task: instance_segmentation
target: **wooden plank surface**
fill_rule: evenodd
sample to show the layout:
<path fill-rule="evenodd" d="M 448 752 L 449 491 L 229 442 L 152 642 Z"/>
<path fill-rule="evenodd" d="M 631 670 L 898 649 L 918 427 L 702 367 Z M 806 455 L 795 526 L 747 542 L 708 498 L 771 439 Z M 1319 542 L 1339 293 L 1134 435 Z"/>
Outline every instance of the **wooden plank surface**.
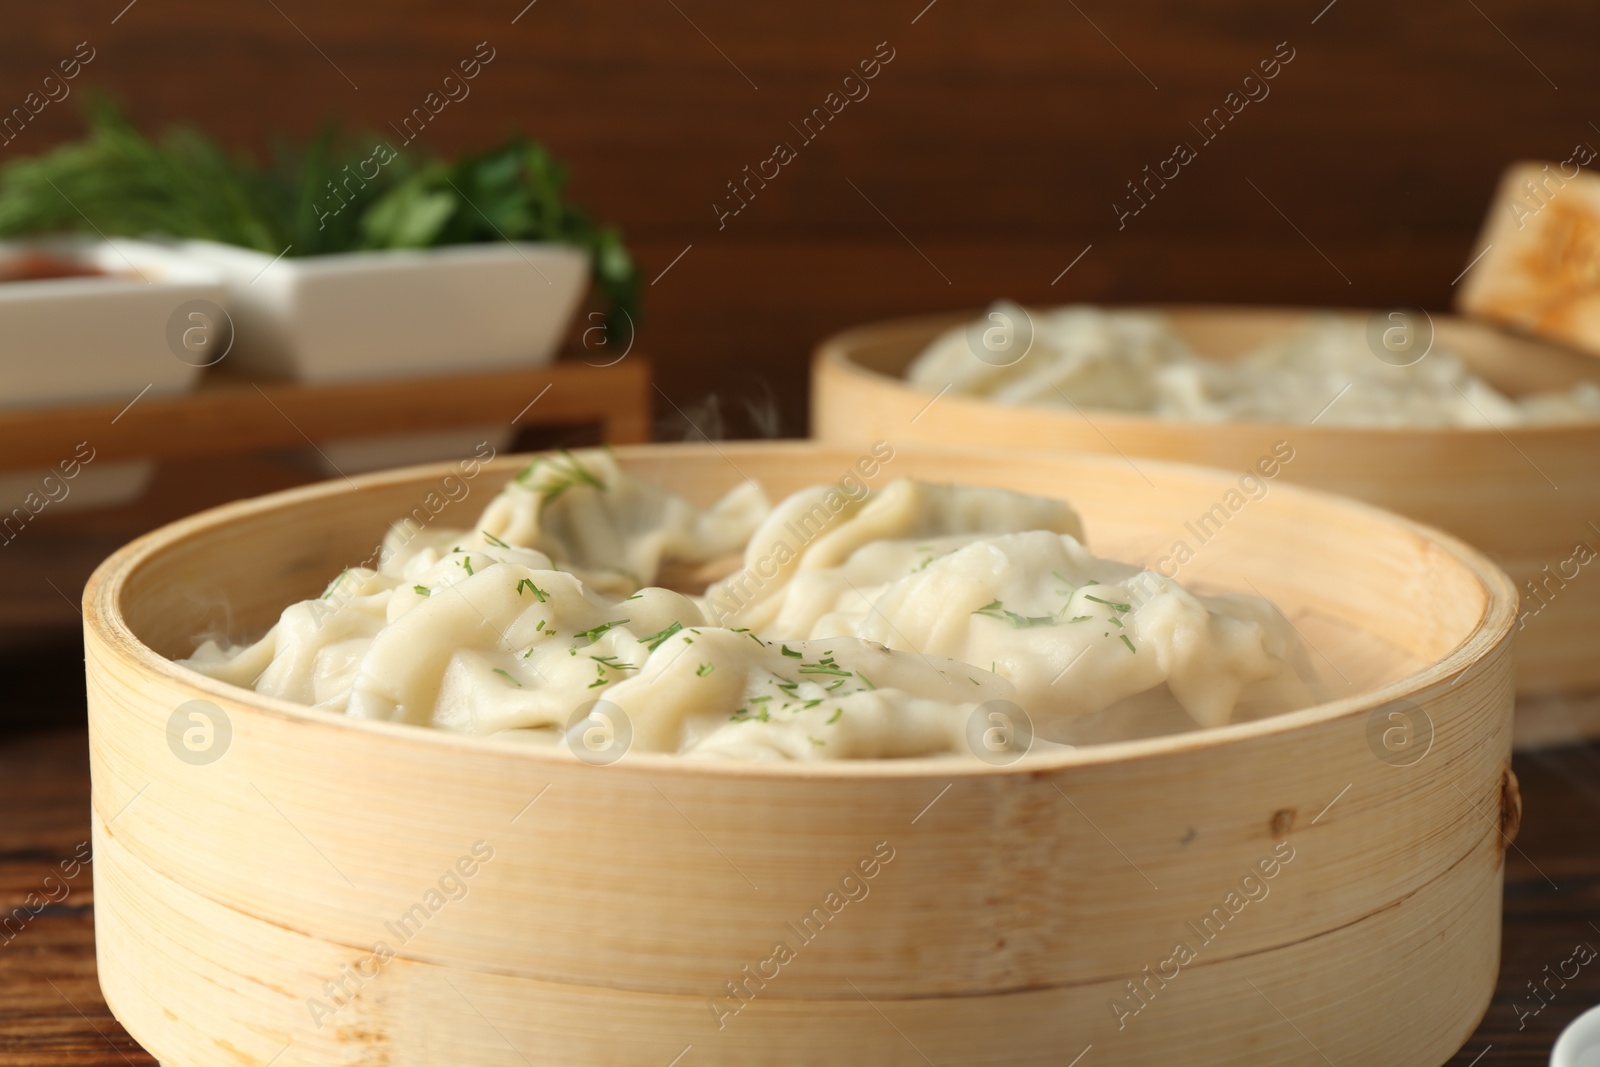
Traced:
<path fill-rule="evenodd" d="M 227 374 L 209 375 L 195 392 L 178 396 L 147 396 L 74 406 L 0 411 L 0 471 L 49 466 L 73 452 L 78 442 L 90 441 L 98 461 L 135 458 L 173 459 L 307 445 L 311 442 L 484 424 L 528 425 L 598 422 L 604 440 L 615 445 L 649 440 L 651 399 L 649 363 L 636 355 L 604 368 L 570 360 L 539 367 L 466 375 L 352 381 L 318 385 L 254 382 Z"/>
<path fill-rule="evenodd" d="M 1451 1067 L 1543 1067 L 1556 1032 L 1584 1008 L 1600 1002 L 1600 967 L 1586 966 L 1563 988 L 1552 982 L 1555 996 L 1519 1030 L 1518 1010 L 1535 1006 L 1526 985 L 1558 969 L 1580 941 L 1600 947 L 1600 933 L 1592 924 L 1600 909 L 1600 751 L 1591 745 L 1516 758 L 1525 814 L 1516 848 L 1507 851 L 1506 919 L 1503 962 L 1497 995 L 1483 1023 L 1451 1063 Z M 75 649 L 58 645 L 29 655 L 25 679 L 0 719 L 0 728 L 34 727 L 33 732 L 9 734 L 0 745 L 0 915 L 16 907 L 87 840 L 88 832 L 87 738 L 75 722 L 82 715 Z M 95 984 L 91 881 L 86 869 L 18 934 L 0 947 L 0 1067 L 144 1067 L 154 1063 L 109 1015 Z"/>

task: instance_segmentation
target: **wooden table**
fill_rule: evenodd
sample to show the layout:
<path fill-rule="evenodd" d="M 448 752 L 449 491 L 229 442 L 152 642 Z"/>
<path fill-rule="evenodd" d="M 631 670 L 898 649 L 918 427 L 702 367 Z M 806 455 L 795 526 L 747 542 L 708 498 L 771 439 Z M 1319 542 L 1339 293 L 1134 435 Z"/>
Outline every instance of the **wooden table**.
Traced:
<path fill-rule="evenodd" d="M 1600 1002 L 1600 959 L 1588 965 L 1521 1029 L 1512 1004 L 1531 1005 L 1525 984 L 1569 957 L 1579 941 L 1600 947 L 1600 749 L 1589 745 L 1518 757 L 1515 765 L 1524 798 L 1524 818 L 1516 847 L 1507 853 L 1504 953 L 1498 991 L 1482 1025 L 1451 1063 L 1451 1067 L 1544 1067 L 1556 1033 L 1581 1010 Z M 30 652 L 25 663 L 0 661 L 3 676 L 37 679 L 8 694 L 0 720 L 0 730 L 45 721 L 51 728 L 0 738 L 0 917 L 42 888 L 46 876 L 87 841 L 89 790 L 78 649 L 64 645 Z M 95 975 L 92 878 L 86 868 L 56 905 L 49 905 L 0 950 L 0 1067 L 144 1067 L 155 1063 L 112 1018 L 100 996 Z M 1337 1064 L 1341 1067 L 1413 1067 L 1417 1065 Z"/>

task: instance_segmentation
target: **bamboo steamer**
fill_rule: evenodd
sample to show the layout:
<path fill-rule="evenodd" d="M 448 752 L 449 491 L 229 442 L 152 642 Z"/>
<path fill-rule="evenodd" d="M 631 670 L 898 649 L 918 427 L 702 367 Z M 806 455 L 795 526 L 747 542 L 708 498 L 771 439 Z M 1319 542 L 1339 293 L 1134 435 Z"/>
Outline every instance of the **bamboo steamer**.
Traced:
<path fill-rule="evenodd" d="M 288 600 L 313 595 L 455 469 L 436 466 L 374 475 L 231 504 L 159 529 L 103 563 L 85 592 L 99 976 L 116 1017 L 167 1067 L 213 1065 L 1030 1064 L 1121 1064 L 1443 1063 L 1487 1010 L 1498 967 L 1503 860 L 1521 811 L 1509 765 L 1515 590 L 1488 560 L 1450 537 L 1359 503 L 1284 486 L 1237 520 L 1251 551 L 1199 559 L 1185 580 L 1199 587 L 1259 588 L 1314 644 L 1334 698 L 1311 709 L 1209 731 L 1086 748 L 1000 767 L 949 759 L 768 766 L 702 763 L 634 752 L 603 768 L 548 750 L 337 716 L 223 685 L 172 663 L 227 612 L 235 634 L 264 628 Z M 868 484 L 911 475 L 1067 495 L 1079 507 L 1098 552 L 1141 561 L 1170 529 L 1234 484 L 1221 472 L 1096 456 L 897 450 Z M 862 469 L 855 448 L 771 443 L 618 448 L 623 464 L 703 502 L 750 476 L 775 496 Z M 464 526 L 520 461 L 490 462 L 436 521 Z M 178 735 L 202 721 L 210 734 L 185 748 Z"/>
<path fill-rule="evenodd" d="M 1524 599 L 1517 649 L 1517 747 L 1536 747 L 1600 735 L 1600 580 L 1575 552 L 1580 544 L 1600 552 L 1600 425 L 1448 430 L 1377 430 L 1333 426 L 1187 422 L 1065 406 L 1003 405 L 952 391 L 939 395 L 907 384 L 902 373 L 926 345 L 944 330 L 979 317 L 972 313 L 897 320 L 854 329 L 827 340 L 818 348 L 813 371 L 813 435 L 822 441 L 847 442 L 883 437 L 898 442 L 1062 449 L 1118 455 L 1143 470 L 1142 457 L 1192 462 L 1238 472 L 1248 471 L 1281 440 L 1293 447 L 1294 459 L 1280 468 L 1283 480 L 1356 497 L 1449 531 L 1475 545 L 1511 575 Z M 1434 348 L 1456 351 L 1480 375 L 1512 395 L 1600 380 L 1593 358 L 1468 320 L 1434 314 Z M 1309 316 L 1333 312 L 1274 308 L 1176 306 L 1156 308 L 1200 353 L 1227 359 L 1301 326 Z M 1210 551 L 1250 551 L 1226 532 Z M 1364 323 L 1373 312 L 1348 312 L 1343 315 Z"/>

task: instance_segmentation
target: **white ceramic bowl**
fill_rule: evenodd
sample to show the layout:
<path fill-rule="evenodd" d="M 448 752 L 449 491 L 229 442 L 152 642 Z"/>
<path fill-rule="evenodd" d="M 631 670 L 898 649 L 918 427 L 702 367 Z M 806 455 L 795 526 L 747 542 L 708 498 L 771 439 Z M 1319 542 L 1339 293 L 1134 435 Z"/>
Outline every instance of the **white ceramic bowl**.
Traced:
<path fill-rule="evenodd" d="M 86 262 L 112 275 L 0 283 L 0 407 L 31 407 L 176 394 L 192 389 L 214 346 L 227 344 L 227 333 L 212 313 L 201 308 L 202 319 L 189 319 L 192 302 L 206 301 L 214 308 L 226 305 L 226 291 L 219 272 L 171 248 L 139 241 L 60 238 L 0 244 L 0 258 L 34 251 Z M 126 503 L 141 494 L 155 469 L 151 461 L 135 460 L 83 466 L 70 482 L 70 492 L 50 505 L 55 512 Z M 38 489 L 51 469 L 0 472 L 0 511 L 8 511 Z M 84 427 L 85 438 L 93 448 L 93 427 Z"/>
<path fill-rule="evenodd" d="M 1566 1027 L 1558 1038 L 1552 1050 L 1549 1067 L 1600 1067 L 1600 1007 L 1594 1007 L 1582 1014 Z"/>
<path fill-rule="evenodd" d="M 570 245 L 510 241 L 419 250 L 370 251 L 304 257 L 274 256 L 233 246 L 195 240 L 183 246 L 224 273 L 230 289 L 237 339 L 230 361 L 248 373 L 314 383 L 366 378 L 417 376 L 547 363 L 553 356 L 587 287 L 589 253 Z M 503 450 L 514 434 L 505 425 L 487 425 L 421 435 L 393 435 L 322 444 L 312 461 L 329 473 L 346 474 L 471 454 L 481 440 Z"/>

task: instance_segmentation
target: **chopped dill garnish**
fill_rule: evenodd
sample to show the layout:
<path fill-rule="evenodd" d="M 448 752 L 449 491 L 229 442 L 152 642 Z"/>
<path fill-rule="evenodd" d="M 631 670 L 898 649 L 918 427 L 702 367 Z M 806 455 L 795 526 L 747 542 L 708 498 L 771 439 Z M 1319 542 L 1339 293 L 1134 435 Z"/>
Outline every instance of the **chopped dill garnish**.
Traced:
<path fill-rule="evenodd" d="M 334 592 L 343 582 L 349 573 L 349 569 L 345 569 L 336 577 L 322 596 L 321 599 L 325 600 L 330 598 Z"/>
<path fill-rule="evenodd" d="M 520 596 L 525 587 L 531 591 L 539 602 L 546 602 L 548 598 L 548 592 L 541 589 L 529 578 L 520 579 L 516 587 L 516 593 Z"/>
<path fill-rule="evenodd" d="M 840 668 L 834 663 L 825 661 L 815 665 L 803 665 L 797 668 L 797 674 L 816 674 L 831 675 L 846 678 L 851 677 L 851 672 Z"/>
<path fill-rule="evenodd" d="M 592 642 L 612 628 L 632 620 L 625 618 L 602 623 L 590 629 L 578 632 L 573 636 L 586 639 Z"/>
<path fill-rule="evenodd" d="M 493 672 L 499 674 L 509 682 L 519 688 L 524 686 L 506 671 L 500 668 L 494 668 Z"/>
<path fill-rule="evenodd" d="M 700 677 L 704 677 L 710 674 L 715 668 L 714 663 L 701 663 L 696 670 L 696 675 Z"/>
<path fill-rule="evenodd" d="M 1002 602 L 997 599 L 972 613 L 1008 622 L 1014 628 L 1020 629 L 1055 624 L 1058 620 L 1057 616 L 1051 615 L 1032 617 L 1024 616 L 1019 613 L 1003 608 Z"/>
<path fill-rule="evenodd" d="M 1085 593 L 1085 599 L 1111 607 L 1114 611 L 1127 612 L 1133 610 L 1130 604 L 1115 602 L 1099 598 Z"/>
<path fill-rule="evenodd" d="M 428 587 L 418 584 L 413 587 L 414 592 L 426 597 L 431 595 L 431 591 Z"/>
<path fill-rule="evenodd" d="M 831 717 L 825 721 L 828 724 L 834 724 L 842 717 L 842 707 L 836 707 L 835 711 Z"/>
<path fill-rule="evenodd" d="M 676 633 L 683 629 L 681 622 L 675 620 L 667 627 L 653 634 L 640 638 L 641 643 L 645 644 L 648 650 L 652 652 Z"/>
<path fill-rule="evenodd" d="M 566 460 L 565 467 L 559 461 L 549 457 L 539 457 L 534 460 L 516 476 L 516 481 L 527 488 L 534 475 L 543 464 L 554 470 L 555 476 L 542 492 L 546 502 L 552 501 L 574 485 L 584 485 L 602 490 L 606 489 L 606 484 L 582 465 L 570 451 L 562 450 L 561 454 Z"/>
<path fill-rule="evenodd" d="M 615 655 L 599 656 L 592 656 L 591 654 L 590 658 L 595 661 L 603 668 L 608 668 L 618 670 L 637 670 L 638 668 L 634 665 L 620 662 Z"/>
<path fill-rule="evenodd" d="M 485 531 L 480 531 L 483 537 L 492 544 L 499 548 L 510 549 L 512 546 L 495 536 Z"/>
<path fill-rule="evenodd" d="M 594 688 L 606 684 L 606 681 L 602 676 L 590 684 L 585 688 Z"/>

